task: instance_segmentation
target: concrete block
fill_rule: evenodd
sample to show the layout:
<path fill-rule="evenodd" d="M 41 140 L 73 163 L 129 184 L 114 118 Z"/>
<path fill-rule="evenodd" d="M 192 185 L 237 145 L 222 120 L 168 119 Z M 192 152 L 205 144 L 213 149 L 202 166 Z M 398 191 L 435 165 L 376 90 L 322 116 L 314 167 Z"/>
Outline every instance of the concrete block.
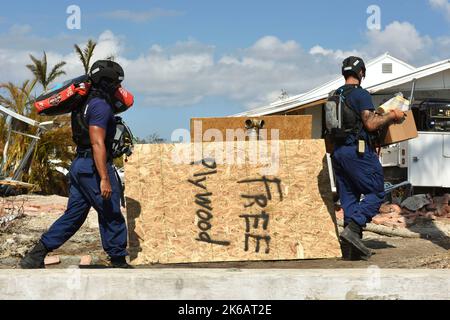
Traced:
<path fill-rule="evenodd" d="M 92 257 L 89 255 L 85 255 L 80 258 L 80 262 L 79 265 L 82 266 L 86 266 L 91 265 L 92 261 Z"/>
<path fill-rule="evenodd" d="M 57 255 L 53 255 L 55 256 L 47 256 L 44 261 L 45 265 L 53 265 L 58 264 L 62 261 L 60 261 L 60 257 Z"/>

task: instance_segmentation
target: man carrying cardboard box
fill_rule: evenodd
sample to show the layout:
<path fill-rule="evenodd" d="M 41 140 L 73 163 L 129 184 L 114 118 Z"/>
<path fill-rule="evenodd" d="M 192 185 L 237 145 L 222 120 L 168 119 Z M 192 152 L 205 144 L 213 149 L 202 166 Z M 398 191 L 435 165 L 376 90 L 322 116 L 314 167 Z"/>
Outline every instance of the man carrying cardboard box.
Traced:
<path fill-rule="evenodd" d="M 342 73 L 345 78 L 345 85 L 334 92 L 333 96 L 339 96 L 339 108 L 342 119 L 338 129 L 334 130 L 331 135 L 334 145 L 334 149 L 332 153 L 332 161 L 341 205 L 344 210 L 344 230 L 341 234 L 341 239 L 343 258 L 347 260 L 367 260 L 372 254 L 362 241 L 362 231 L 366 224 L 377 214 L 385 196 L 384 189 L 384 176 L 381 164 L 375 150 L 373 138 L 373 133 L 386 126 L 404 119 L 405 114 L 399 110 L 393 110 L 385 115 L 376 114 L 370 93 L 360 87 L 361 83 L 366 74 L 365 64 L 361 58 L 352 56 L 343 61 Z"/>

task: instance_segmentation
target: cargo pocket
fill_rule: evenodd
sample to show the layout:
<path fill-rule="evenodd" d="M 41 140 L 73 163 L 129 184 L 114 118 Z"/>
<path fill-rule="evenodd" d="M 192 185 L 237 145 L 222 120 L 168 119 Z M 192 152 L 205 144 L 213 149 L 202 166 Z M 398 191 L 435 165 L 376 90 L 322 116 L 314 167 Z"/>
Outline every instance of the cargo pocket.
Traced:
<path fill-rule="evenodd" d="M 101 197 L 100 186 L 100 180 L 96 170 L 95 165 L 93 159 L 89 158 L 79 158 L 77 160 L 76 169 L 78 177 L 82 186 L 85 190 L 85 193 L 92 195 L 96 198 Z"/>

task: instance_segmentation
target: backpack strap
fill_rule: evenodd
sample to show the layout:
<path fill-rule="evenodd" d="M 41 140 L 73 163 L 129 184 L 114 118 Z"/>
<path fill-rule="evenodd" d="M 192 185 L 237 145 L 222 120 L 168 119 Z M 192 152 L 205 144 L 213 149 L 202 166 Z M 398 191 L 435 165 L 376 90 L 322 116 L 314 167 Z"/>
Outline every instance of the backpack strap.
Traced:
<path fill-rule="evenodd" d="M 80 109 L 76 111 L 74 115 L 73 114 L 74 119 L 72 120 L 76 126 L 78 143 L 76 140 L 76 144 L 84 148 L 90 148 L 91 144 L 89 132 L 89 128 L 85 118 L 86 114 L 88 110 L 90 101 L 94 98 L 99 96 L 94 94 L 90 94 L 86 101 Z M 108 158 L 112 158 L 112 150 L 108 150 L 108 145 L 111 149 L 114 142 L 114 138 L 112 139 L 107 139 L 105 142 L 107 149 Z M 73 126 L 71 130 L 74 130 Z M 109 103 L 107 104 L 111 107 Z"/>
<path fill-rule="evenodd" d="M 364 127 L 362 119 L 361 114 L 356 111 L 353 107 L 353 106 L 349 104 L 347 98 L 351 92 L 358 88 L 361 88 L 360 85 L 345 85 L 343 86 L 336 91 L 338 91 L 343 103 L 353 112 L 358 120 L 358 124 L 355 130 L 349 131 L 354 134 L 355 134 L 358 140 Z"/>
<path fill-rule="evenodd" d="M 352 110 L 356 116 L 361 120 L 362 120 L 361 115 L 347 102 L 347 98 L 349 94 L 355 90 L 356 89 L 361 87 L 358 85 L 352 86 L 354 85 L 349 86 L 345 85 L 337 90 L 337 91 L 341 90 L 341 92 L 339 94 L 341 97 L 346 106 L 350 108 L 351 112 Z"/>

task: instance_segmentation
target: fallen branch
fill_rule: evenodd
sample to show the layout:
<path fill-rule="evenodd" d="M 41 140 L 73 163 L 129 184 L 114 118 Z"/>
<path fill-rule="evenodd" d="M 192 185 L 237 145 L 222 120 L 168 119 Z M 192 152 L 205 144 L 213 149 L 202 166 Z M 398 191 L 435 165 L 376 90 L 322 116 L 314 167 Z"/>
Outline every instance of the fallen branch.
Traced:
<path fill-rule="evenodd" d="M 5 180 L 0 180 L 0 185 L 7 185 L 15 187 L 20 187 L 25 188 L 32 189 L 36 187 L 36 185 L 20 181 L 4 179 Z"/>
<path fill-rule="evenodd" d="M 399 237 L 408 238 L 414 238 L 429 237 L 432 235 L 428 233 L 425 233 L 427 234 L 414 232 L 404 229 L 400 229 L 388 227 L 387 226 L 377 225 L 372 223 L 368 223 L 364 229 L 366 231 L 368 231 L 382 235 Z M 338 226 L 343 227 L 344 223 L 342 219 L 337 219 Z"/>

